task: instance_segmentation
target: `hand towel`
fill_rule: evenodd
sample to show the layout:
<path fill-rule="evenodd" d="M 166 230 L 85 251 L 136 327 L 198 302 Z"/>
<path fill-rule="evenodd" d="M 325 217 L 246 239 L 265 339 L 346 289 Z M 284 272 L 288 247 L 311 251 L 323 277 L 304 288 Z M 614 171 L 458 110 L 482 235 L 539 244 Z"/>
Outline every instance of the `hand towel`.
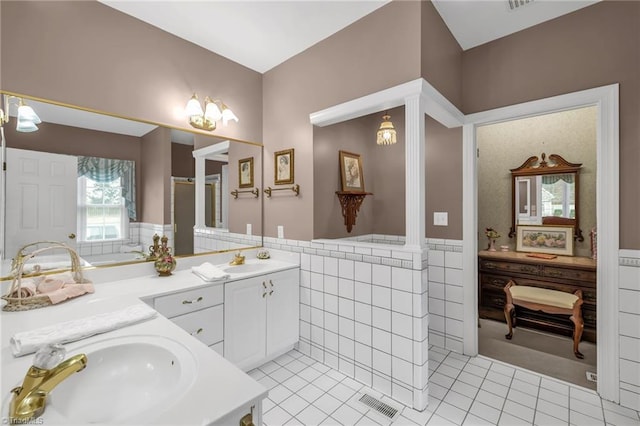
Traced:
<path fill-rule="evenodd" d="M 77 297 L 85 294 L 94 292 L 94 288 L 92 283 L 64 283 L 62 287 L 51 292 L 45 293 L 50 300 L 52 304 L 56 304 L 71 298 Z"/>
<path fill-rule="evenodd" d="M 208 262 L 206 262 L 198 266 L 192 267 L 192 272 L 206 282 L 215 282 L 224 280 L 229 278 L 230 274 L 226 273 L 219 268 L 215 266 Z"/>
<path fill-rule="evenodd" d="M 33 280 L 29 279 L 22 279 L 20 283 L 20 288 L 14 291 L 10 296 L 15 298 L 19 297 L 24 298 L 28 297 L 33 296 L 37 293 L 37 284 Z"/>
<path fill-rule="evenodd" d="M 68 321 L 24 332 L 17 333 L 10 338 L 10 344 L 14 358 L 35 352 L 41 347 L 47 344 L 60 343 L 67 343 L 90 337 L 94 335 L 114 330 L 152 318 L 156 316 L 157 312 L 145 304 L 139 304 L 130 306 L 121 310 L 92 316 L 76 320 Z"/>
<path fill-rule="evenodd" d="M 39 283 L 36 290 L 40 293 L 49 293 L 58 290 L 64 286 L 65 282 L 63 279 L 50 277 L 47 277 Z"/>

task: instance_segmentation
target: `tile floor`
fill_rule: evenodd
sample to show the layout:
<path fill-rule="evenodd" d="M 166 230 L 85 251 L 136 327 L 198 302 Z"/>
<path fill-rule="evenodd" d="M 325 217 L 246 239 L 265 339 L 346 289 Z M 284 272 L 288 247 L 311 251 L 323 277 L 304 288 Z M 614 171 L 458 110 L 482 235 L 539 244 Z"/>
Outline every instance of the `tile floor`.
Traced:
<path fill-rule="evenodd" d="M 640 426 L 640 413 L 600 399 L 595 392 L 482 357 L 471 358 L 431 346 L 429 350 L 430 383 L 430 402 L 425 412 L 416 411 L 364 386 L 356 381 L 295 350 L 249 372 L 251 376 L 270 389 L 269 396 L 263 403 L 263 423 L 268 426 L 291 425 L 503 425 L 531 425 L 542 426 L 565 425 L 593 425 Z M 398 409 L 400 413 L 392 421 L 359 402 L 359 396 L 364 391 Z"/>

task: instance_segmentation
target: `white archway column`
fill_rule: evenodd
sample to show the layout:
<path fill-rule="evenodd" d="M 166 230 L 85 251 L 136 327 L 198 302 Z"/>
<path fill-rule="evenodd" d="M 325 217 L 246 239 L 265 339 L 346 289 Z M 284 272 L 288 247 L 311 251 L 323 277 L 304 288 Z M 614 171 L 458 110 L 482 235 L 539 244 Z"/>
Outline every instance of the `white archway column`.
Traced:
<path fill-rule="evenodd" d="M 425 245 L 426 226 L 425 221 L 425 194 L 426 190 L 425 171 L 425 103 L 420 93 L 405 98 L 405 198 L 405 233 L 406 239 L 405 246 L 410 249 L 422 251 Z"/>

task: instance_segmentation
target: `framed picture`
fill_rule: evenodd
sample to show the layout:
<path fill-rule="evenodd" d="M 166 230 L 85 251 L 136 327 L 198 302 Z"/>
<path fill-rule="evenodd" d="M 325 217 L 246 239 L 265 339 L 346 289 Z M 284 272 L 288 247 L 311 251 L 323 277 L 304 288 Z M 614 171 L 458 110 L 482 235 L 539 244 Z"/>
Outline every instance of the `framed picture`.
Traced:
<path fill-rule="evenodd" d="M 360 155 L 344 151 L 339 151 L 339 156 L 341 176 L 342 190 L 344 192 L 354 191 L 365 192 L 362 167 L 362 161 Z"/>
<path fill-rule="evenodd" d="M 254 161 L 253 157 L 243 159 L 239 160 L 239 187 L 243 188 L 254 187 Z"/>
<path fill-rule="evenodd" d="M 516 249 L 517 251 L 542 253 L 560 255 L 573 256 L 574 246 L 574 230 L 572 226 L 542 226 L 526 225 L 517 227 L 517 244 Z"/>
<path fill-rule="evenodd" d="M 276 185 L 285 184 L 294 184 L 294 149 L 286 150 L 275 152 L 274 157 L 274 182 Z"/>

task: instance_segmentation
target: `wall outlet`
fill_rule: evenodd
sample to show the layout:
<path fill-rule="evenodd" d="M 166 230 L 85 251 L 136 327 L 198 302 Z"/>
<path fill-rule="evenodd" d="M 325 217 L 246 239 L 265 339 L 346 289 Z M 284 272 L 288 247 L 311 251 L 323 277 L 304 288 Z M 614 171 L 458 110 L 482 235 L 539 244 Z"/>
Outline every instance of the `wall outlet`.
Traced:
<path fill-rule="evenodd" d="M 248 235 L 252 235 L 252 224 L 246 224 L 246 234 Z"/>
<path fill-rule="evenodd" d="M 448 212 L 434 212 L 433 221 L 434 226 L 448 226 Z"/>
<path fill-rule="evenodd" d="M 282 239 L 284 238 L 284 226 L 280 225 L 278 225 L 277 228 L 277 238 Z"/>

